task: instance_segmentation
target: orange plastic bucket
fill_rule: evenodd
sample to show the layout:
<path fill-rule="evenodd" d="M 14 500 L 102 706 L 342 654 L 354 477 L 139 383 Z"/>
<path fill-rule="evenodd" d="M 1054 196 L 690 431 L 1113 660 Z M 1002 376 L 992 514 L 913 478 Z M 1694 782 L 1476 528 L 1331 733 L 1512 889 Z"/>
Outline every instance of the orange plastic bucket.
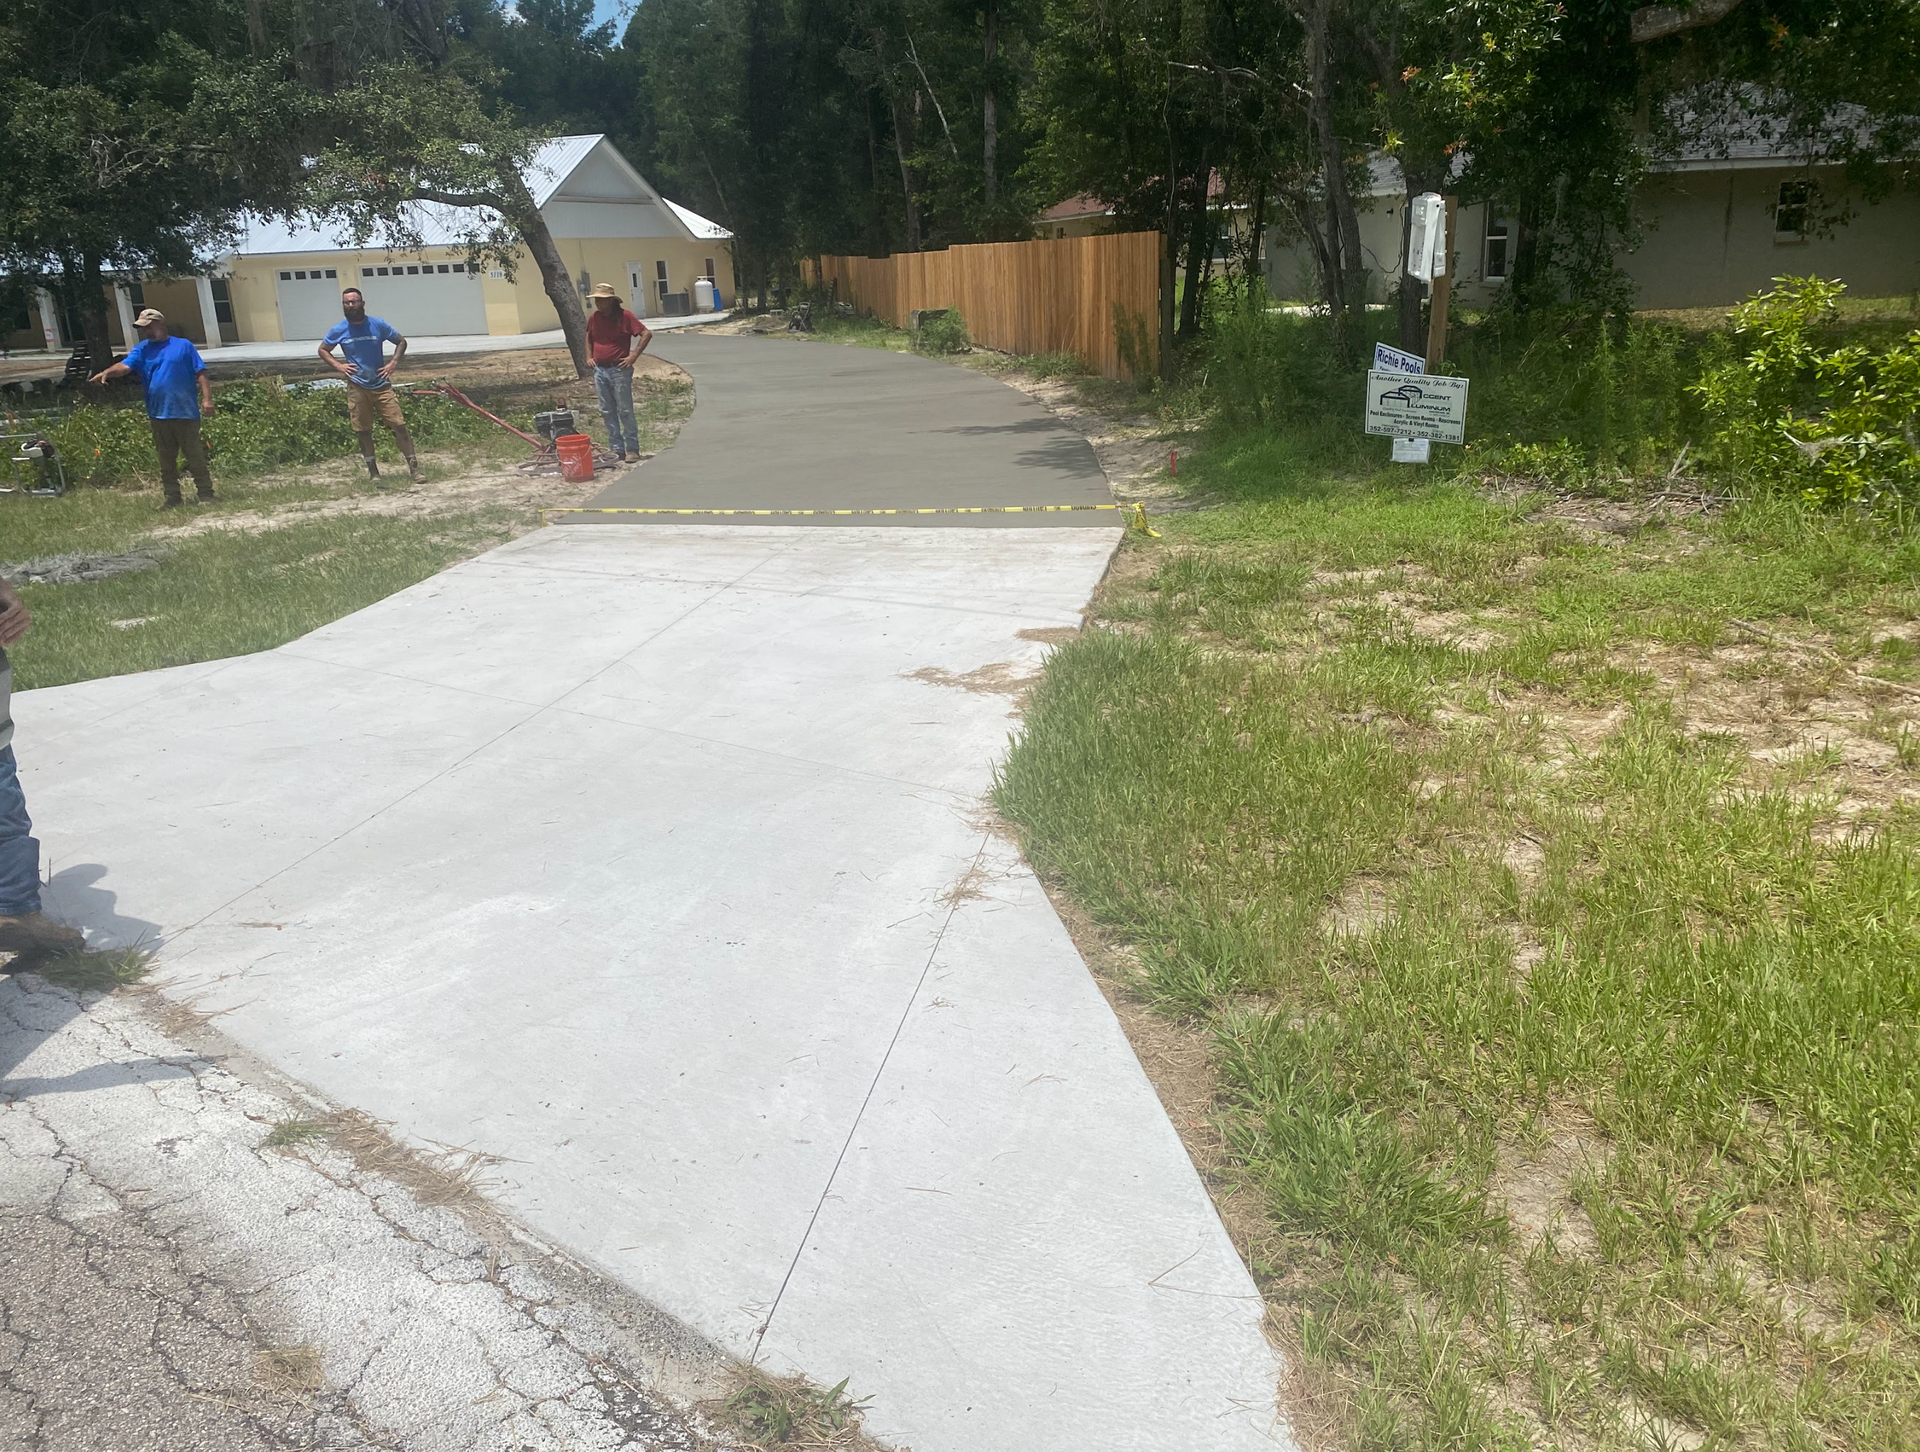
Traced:
<path fill-rule="evenodd" d="M 555 441 L 562 477 L 569 482 L 591 482 L 595 476 L 592 440 L 584 434 L 571 434 L 558 437 Z"/>

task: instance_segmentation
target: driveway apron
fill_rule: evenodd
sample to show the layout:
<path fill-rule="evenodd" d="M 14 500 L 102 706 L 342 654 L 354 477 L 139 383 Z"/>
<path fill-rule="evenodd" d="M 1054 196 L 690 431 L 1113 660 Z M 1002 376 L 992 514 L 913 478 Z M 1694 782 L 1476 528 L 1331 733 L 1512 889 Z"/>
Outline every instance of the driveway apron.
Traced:
<path fill-rule="evenodd" d="M 158 941 L 161 978 L 278 1067 L 417 1140 L 495 1155 L 491 1193 L 518 1220 L 741 1356 L 869 1396 L 869 1430 L 918 1452 L 1193 1452 L 1292 1445 L 1274 1412 L 1278 1364 L 1262 1335 L 1262 1302 L 1143 1071 L 1035 878 L 986 815 L 985 798 L 1016 721 L 1014 695 L 1084 608 L 1119 538 L 1108 513 L 999 517 L 1000 528 L 884 528 L 869 516 L 821 529 L 794 520 L 573 524 L 523 537 L 272 652 L 17 696 L 21 763 L 52 869 L 50 908 L 105 939 Z M 679 443 L 601 497 L 838 507 L 1107 502 L 1087 447 L 995 382 L 927 361 L 774 339 L 675 338 L 699 385 L 698 411 Z"/>

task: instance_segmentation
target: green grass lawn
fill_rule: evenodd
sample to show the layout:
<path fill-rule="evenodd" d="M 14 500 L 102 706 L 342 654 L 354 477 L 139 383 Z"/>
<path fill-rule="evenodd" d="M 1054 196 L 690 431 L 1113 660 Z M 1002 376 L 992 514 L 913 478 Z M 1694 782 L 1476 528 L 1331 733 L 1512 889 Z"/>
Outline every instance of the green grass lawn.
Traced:
<path fill-rule="evenodd" d="M 1232 1185 L 1260 1209 L 1245 1249 L 1300 1365 L 1293 1409 L 1344 1448 L 1910 1448 L 1920 1445 L 1920 785 L 1913 665 L 1920 656 L 1920 550 L 1909 538 L 1771 502 L 1681 514 L 1622 501 L 1500 491 L 1382 464 L 1383 441 L 1218 440 L 1181 471 L 1208 510 L 1157 518 L 1163 539 L 1130 538 L 1083 637 L 1055 654 L 998 792 L 1038 868 L 1130 949 L 1135 993 L 1209 1043 Z"/>
<path fill-rule="evenodd" d="M 84 582 L 22 585 L 35 628 L 10 654 L 16 689 L 29 689 L 270 649 L 539 525 L 539 503 L 577 503 L 583 487 L 521 481 L 512 470 L 529 452 L 519 440 L 438 400 L 409 399 L 430 481 L 418 492 L 395 494 L 405 469 L 375 485 L 355 465 L 341 396 L 286 394 L 254 380 L 217 391 L 223 402 L 225 453 L 212 458 L 218 501 L 162 513 L 143 419 L 132 409 L 82 409 L 63 422 L 68 454 L 108 477 L 54 498 L 0 496 L 0 568 L 55 556 L 149 554 L 157 567 Z M 567 401 L 598 430 L 590 393 L 560 356 L 504 355 L 465 361 L 441 373 L 525 428 L 535 410 Z M 647 450 L 666 447 L 692 409 L 691 390 L 682 383 L 647 378 L 636 389 L 636 414 Z M 375 431 L 382 458 L 394 463 L 390 436 Z"/>
<path fill-rule="evenodd" d="M 22 592 L 36 621 L 29 636 L 10 651 L 17 689 L 30 689 L 270 649 L 430 576 L 454 562 L 514 537 L 526 524 L 516 512 L 500 509 L 415 518 L 340 515 L 258 531 L 211 531 L 168 544 L 160 567 L 96 581 L 26 587 Z"/>

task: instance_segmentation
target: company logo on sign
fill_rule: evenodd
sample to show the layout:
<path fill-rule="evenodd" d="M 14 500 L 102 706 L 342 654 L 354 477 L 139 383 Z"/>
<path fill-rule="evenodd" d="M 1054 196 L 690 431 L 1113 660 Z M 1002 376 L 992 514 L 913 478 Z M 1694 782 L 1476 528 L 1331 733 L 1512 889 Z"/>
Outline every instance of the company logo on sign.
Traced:
<path fill-rule="evenodd" d="M 1400 373 L 1369 370 L 1366 415 L 1366 433 L 1399 438 L 1424 438 L 1450 443 L 1463 443 L 1468 389 L 1468 379 L 1433 375 L 1420 376 L 1417 380 Z"/>

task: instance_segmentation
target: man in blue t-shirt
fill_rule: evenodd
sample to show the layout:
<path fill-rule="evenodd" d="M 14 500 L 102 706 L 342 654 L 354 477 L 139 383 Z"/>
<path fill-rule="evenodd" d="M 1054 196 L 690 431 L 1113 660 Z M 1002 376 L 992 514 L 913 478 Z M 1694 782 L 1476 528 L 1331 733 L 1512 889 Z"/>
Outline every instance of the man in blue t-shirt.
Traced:
<path fill-rule="evenodd" d="M 371 430 L 376 417 L 389 428 L 406 462 L 414 485 L 424 481 L 413 444 L 392 387 L 392 378 L 406 352 L 407 340 L 381 318 L 368 316 L 363 294 L 355 287 L 342 292 L 343 322 L 329 330 L 318 350 L 318 356 L 347 380 L 349 411 L 368 476 L 377 481 L 379 474 Z M 385 359 L 384 344 L 394 343 L 392 360 Z M 334 356 L 337 346 L 344 358 Z"/>
<path fill-rule="evenodd" d="M 124 358 L 93 377 L 91 382 L 104 383 L 132 375 L 138 377 L 144 388 L 146 407 L 159 459 L 164 509 L 182 504 L 178 465 L 182 454 L 195 481 L 197 501 L 208 502 L 214 499 L 200 419 L 214 415 L 214 404 L 201 356 L 188 338 L 172 336 L 163 313 L 149 307 L 136 316 L 135 325 L 143 338 Z"/>

